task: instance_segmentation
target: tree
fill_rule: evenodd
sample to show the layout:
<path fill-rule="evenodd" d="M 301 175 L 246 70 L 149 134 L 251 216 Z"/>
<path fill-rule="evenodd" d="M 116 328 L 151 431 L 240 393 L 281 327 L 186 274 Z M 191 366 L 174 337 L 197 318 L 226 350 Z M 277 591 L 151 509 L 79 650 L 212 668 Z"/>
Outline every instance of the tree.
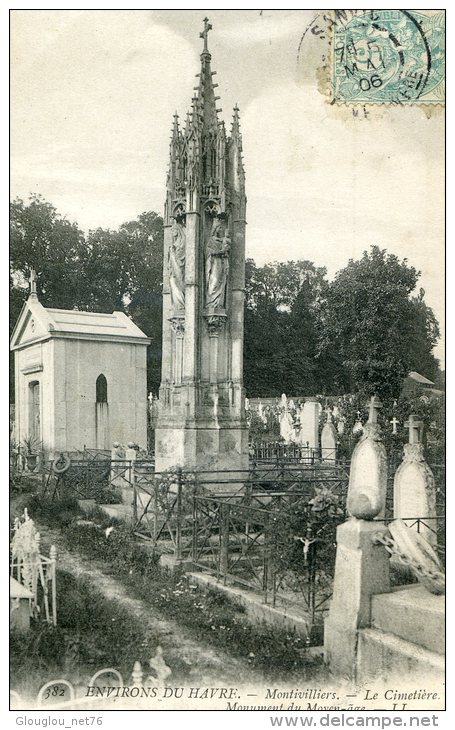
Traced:
<path fill-rule="evenodd" d="M 248 396 L 278 396 L 283 392 L 295 394 L 315 394 L 318 382 L 314 358 L 316 353 L 317 337 L 315 327 L 321 292 L 324 291 L 326 270 L 308 261 L 273 262 L 260 268 L 249 258 L 246 262 L 246 283 L 244 361 L 244 381 Z"/>
<path fill-rule="evenodd" d="M 30 269 L 36 269 L 38 276 L 38 290 L 40 298 L 44 305 L 60 308 L 72 308 L 80 305 L 80 288 L 81 260 L 84 255 L 85 242 L 83 234 L 76 224 L 60 217 L 55 208 L 39 196 L 31 195 L 28 206 L 22 199 L 17 199 L 11 204 L 10 215 L 10 274 L 12 293 L 10 304 L 10 318 L 13 326 L 28 295 L 28 281 Z"/>
<path fill-rule="evenodd" d="M 125 312 L 152 340 L 147 352 L 147 377 L 148 389 L 157 391 L 160 381 L 162 322 L 163 231 L 163 222 L 161 217 L 153 212 L 143 212 L 136 220 L 122 224 L 117 231 L 106 230 L 99 228 L 88 233 L 85 261 L 82 266 L 85 307 L 91 311 L 105 311 L 120 310 Z"/>
<path fill-rule="evenodd" d="M 359 261 L 350 260 L 345 268 L 338 272 L 333 282 L 326 288 L 324 305 L 320 309 L 319 328 L 321 335 L 319 355 L 321 361 L 331 362 L 331 370 L 328 374 L 332 387 L 337 381 L 344 382 L 345 391 L 362 393 L 366 396 L 376 393 L 383 398 L 393 398 L 399 395 L 403 381 L 410 370 L 420 371 L 437 366 L 432 350 L 439 335 L 438 324 L 431 309 L 423 301 L 424 294 L 423 289 L 417 297 L 411 295 L 415 288 L 420 274 L 405 260 L 401 260 L 374 245 L 369 252 L 365 251 Z"/>

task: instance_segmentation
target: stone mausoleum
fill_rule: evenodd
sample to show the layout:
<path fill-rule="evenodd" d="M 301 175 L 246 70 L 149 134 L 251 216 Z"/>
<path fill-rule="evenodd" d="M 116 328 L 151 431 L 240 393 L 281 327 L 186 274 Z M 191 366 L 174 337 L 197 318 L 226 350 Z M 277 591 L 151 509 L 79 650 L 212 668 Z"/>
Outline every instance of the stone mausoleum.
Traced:
<path fill-rule="evenodd" d="M 125 442 L 134 441 L 143 447 L 147 447 L 146 350 L 150 340 L 123 312 L 103 313 L 47 308 L 40 303 L 36 291 L 35 275 L 32 271 L 30 295 L 22 310 L 11 338 L 11 347 L 15 355 L 15 440 L 19 445 L 29 438 L 35 449 L 43 449 L 47 457 L 56 451 L 72 452 L 82 448 L 110 449 L 113 441 Z"/>
<path fill-rule="evenodd" d="M 164 217 L 163 324 L 162 373 L 159 399 L 160 406 L 155 445 L 157 472 L 176 466 L 215 470 L 243 470 L 248 468 L 248 430 L 245 417 L 243 378 L 243 325 L 245 272 L 245 179 L 238 108 L 234 108 L 232 126 L 229 135 L 218 117 L 217 99 L 207 39 L 211 26 L 205 18 L 200 70 L 191 109 L 182 126 L 175 115 L 170 146 L 170 159 Z"/>

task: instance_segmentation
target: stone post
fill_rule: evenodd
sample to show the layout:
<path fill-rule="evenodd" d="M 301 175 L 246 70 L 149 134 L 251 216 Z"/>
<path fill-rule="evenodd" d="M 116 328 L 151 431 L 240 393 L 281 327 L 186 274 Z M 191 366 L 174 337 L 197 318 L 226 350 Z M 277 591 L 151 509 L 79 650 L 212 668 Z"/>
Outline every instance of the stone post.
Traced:
<path fill-rule="evenodd" d="M 333 673 L 355 680 L 356 674 L 358 631 L 370 625 L 372 595 L 388 591 L 390 587 L 389 572 L 389 555 L 384 546 L 376 542 L 376 537 L 387 532 L 386 524 L 372 520 L 384 514 L 387 480 L 387 459 L 377 423 L 377 410 L 382 406 L 377 398 L 372 398 L 370 404 L 370 414 L 362 437 L 353 452 L 348 493 L 348 509 L 351 517 L 337 529 L 337 546 L 333 594 L 328 618 L 325 624 L 324 649 L 325 659 Z"/>
<path fill-rule="evenodd" d="M 434 476 L 425 459 L 421 435 L 422 422 L 417 420 L 417 416 L 411 414 L 408 421 L 405 425 L 409 430 L 409 441 L 404 447 L 403 460 L 396 472 L 394 480 L 394 517 L 401 519 L 405 518 L 422 519 L 425 524 L 414 522 L 408 526 L 419 531 L 434 548 L 437 543 L 436 502 L 436 492 Z"/>
<path fill-rule="evenodd" d="M 122 502 L 127 505 L 131 505 L 133 500 L 133 494 L 135 479 L 135 464 L 137 457 L 137 450 L 133 447 L 136 445 L 132 442 L 129 442 L 125 451 L 125 460 L 128 464 L 128 468 L 121 488 L 122 494 Z"/>
<path fill-rule="evenodd" d="M 124 461 L 125 456 L 124 451 L 120 444 L 118 442 L 114 442 L 111 451 L 111 465 L 110 482 L 110 486 L 115 488 L 122 487 L 124 483 L 124 480 L 120 470 L 115 468 L 116 464 L 114 463 L 117 462 Z"/>
<path fill-rule="evenodd" d="M 308 449 L 317 450 L 319 446 L 319 415 L 321 406 L 320 405 L 316 398 L 310 397 L 305 400 L 304 406 L 300 418 L 301 426 L 300 437 L 301 443 L 308 443 Z"/>

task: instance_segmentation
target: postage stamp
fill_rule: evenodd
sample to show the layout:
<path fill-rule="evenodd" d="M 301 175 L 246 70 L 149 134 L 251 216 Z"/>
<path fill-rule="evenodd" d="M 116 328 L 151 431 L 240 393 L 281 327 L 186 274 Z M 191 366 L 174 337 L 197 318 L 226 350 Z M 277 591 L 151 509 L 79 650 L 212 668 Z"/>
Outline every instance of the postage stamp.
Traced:
<path fill-rule="evenodd" d="M 397 104 L 422 103 L 444 103 L 445 69 L 445 11 L 367 10 L 356 13 L 344 23 L 334 23 L 332 27 L 333 36 L 331 72 L 333 101 L 344 103 L 393 103 Z"/>

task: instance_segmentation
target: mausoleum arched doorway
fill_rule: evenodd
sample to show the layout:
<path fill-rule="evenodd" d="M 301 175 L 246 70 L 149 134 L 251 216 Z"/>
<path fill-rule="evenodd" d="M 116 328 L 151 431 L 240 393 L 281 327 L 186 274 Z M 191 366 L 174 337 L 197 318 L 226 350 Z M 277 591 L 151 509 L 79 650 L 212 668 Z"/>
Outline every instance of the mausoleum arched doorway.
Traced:
<path fill-rule="evenodd" d="M 41 444 L 41 401 L 40 382 L 36 380 L 29 382 L 29 410 L 28 436 L 33 449 L 39 449 Z"/>
<path fill-rule="evenodd" d="M 96 384 L 95 424 L 96 440 L 96 449 L 110 449 L 109 418 L 108 395 L 108 386 L 106 377 L 102 373 L 97 377 Z"/>

